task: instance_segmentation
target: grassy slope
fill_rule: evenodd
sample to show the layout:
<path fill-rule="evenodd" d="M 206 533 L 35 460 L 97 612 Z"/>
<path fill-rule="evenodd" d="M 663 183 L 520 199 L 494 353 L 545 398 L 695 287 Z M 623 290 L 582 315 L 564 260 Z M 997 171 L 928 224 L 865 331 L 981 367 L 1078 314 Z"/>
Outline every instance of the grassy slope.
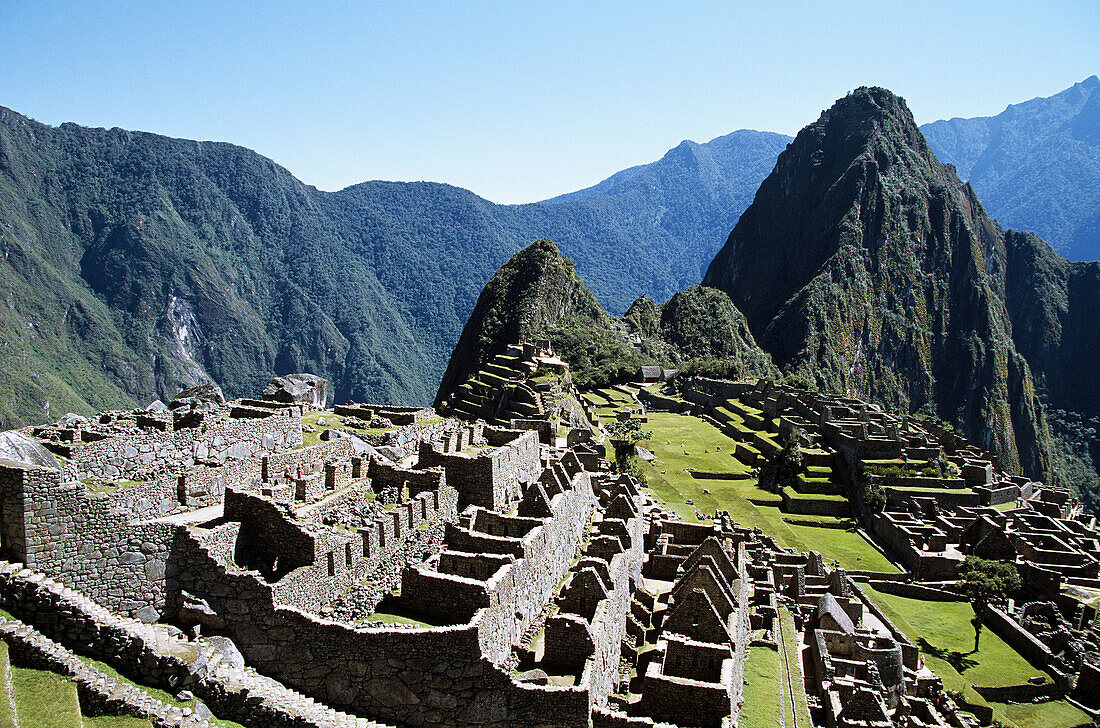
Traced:
<path fill-rule="evenodd" d="M 45 671 L 20 668 L 13 668 L 13 681 L 14 698 L 19 725 L 40 728 L 81 728 L 81 715 L 75 683 L 60 675 Z"/>
<path fill-rule="evenodd" d="M 973 646 L 972 609 L 967 603 L 943 603 L 917 600 L 881 593 L 863 584 L 863 589 L 883 610 L 899 629 L 915 641 L 926 640 L 938 657 L 922 648 L 927 666 L 942 678 L 945 688 L 961 692 L 968 685 L 1001 686 L 1025 683 L 1032 676 L 1046 674 L 1030 664 L 988 628 L 982 631 L 980 652 L 970 653 Z M 1087 722 L 1087 715 L 1063 700 L 1037 705 L 1014 705 L 992 703 L 998 719 L 1026 728 L 1069 728 Z"/>
<path fill-rule="evenodd" d="M 685 503 L 689 498 L 702 512 L 711 513 L 718 509 L 727 510 L 737 522 L 744 526 L 757 527 L 778 539 L 781 544 L 805 550 L 817 550 L 828 558 L 837 559 L 847 569 L 897 572 L 896 568 L 855 530 L 787 524 L 779 507 L 781 497 L 758 488 L 754 480 L 695 479 L 682 469 L 688 467 L 715 472 L 744 473 L 749 469 L 732 456 L 736 443 L 711 424 L 692 416 L 652 411 L 644 428 L 653 431 L 652 439 L 643 444 L 658 457 L 645 470 L 649 490 L 686 520 L 695 520 L 694 507 Z M 788 516 L 798 520 L 838 523 L 840 519 L 828 517 Z"/>
<path fill-rule="evenodd" d="M 740 728 L 773 728 L 776 724 L 776 696 L 781 695 L 783 691 L 778 654 L 775 650 L 765 646 L 752 646 L 748 648 L 744 674 L 745 683 L 744 692 L 744 704 L 741 710 L 739 724 Z M 785 707 L 785 701 L 780 701 L 781 706 Z"/>

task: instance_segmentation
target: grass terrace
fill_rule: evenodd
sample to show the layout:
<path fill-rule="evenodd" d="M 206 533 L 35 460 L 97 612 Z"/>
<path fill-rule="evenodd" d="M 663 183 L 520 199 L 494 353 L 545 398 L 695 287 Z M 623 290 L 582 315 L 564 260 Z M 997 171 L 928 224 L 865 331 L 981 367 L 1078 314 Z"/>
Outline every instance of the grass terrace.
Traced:
<path fill-rule="evenodd" d="M 972 608 L 966 602 L 932 602 L 885 594 L 864 584 L 860 585 L 898 628 L 920 646 L 927 666 L 942 678 L 945 689 L 963 692 L 969 701 L 985 703 L 971 686 L 1006 686 L 1026 683 L 1030 677 L 1041 676 L 1049 680 L 1045 672 L 1034 667 L 987 627 L 983 629 L 979 652 L 973 652 Z M 1069 728 L 1088 723 L 1088 716 L 1064 700 L 1033 704 L 990 703 L 995 710 L 995 718 L 1010 726 L 1021 728 Z"/>
<path fill-rule="evenodd" d="M 1004 723 L 1022 728 L 1073 728 L 1090 725 L 1090 716 L 1064 699 L 1040 703 L 990 703 L 999 719 Z"/>
<path fill-rule="evenodd" d="M 109 495 L 113 495 L 119 491 L 137 485 L 144 481 L 126 480 L 112 481 L 99 478 L 89 478 L 82 481 L 85 485 L 87 494 L 92 495 L 102 493 Z"/>
<path fill-rule="evenodd" d="M 53 672 L 14 666 L 9 663 L 9 649 L 6 643 L 0 641 L 0 668 L 11 669 L 11 693 L 6 685 L 0 686 L 0 726 L 33 726 L 37 728 L 152 728 L 150 720 L 127 716 L 101 716 L 93 717 L 82 715 L 77 695 L 76 684 L 67 677 Z M 79 658 L 119 682 L 137 686 L 147 694 L 166 704 L 179 708 L 194 708 L 196 700 L 179 701 L 167 692 L 131 681 L 121 675 L 112 667 L 102 662 L 82 657 Z M 244 728 L 238 723 L 219 719 L 212 722 L 223 728 Z"/>
<path fill-rule="evenodd" d="M 321 442 L 320 435 L 324 430 L 333 429 L 344 429 L 362 435 L 379 434 L 398 429 L 396 426 L 385 428 L 358 428 L 345 425 L 343 416 L 336 415 L 330 411 L 311 411 L 302 416 L 303 427 L 310 426 L 314 428 L 315 432 L 303 432 L 303 447 L 319 444 Z M 318 421 L 323 418 L 328 422 L 328 426 L 318 424 Z M 434 420 L 426 421 L 421 424 L 429 424 L 440 421 L 441 417 Z"/>
<path fill-rule="evenodd" d="M 931 602 L 886 594 L 861 585 L 865 591 L 906 635 L 919 644 L 923 638 L 929 648 L 922 647 L 931 668 L 942 676 L 946 688 L 960 690 L 965 683 L 986 686 L 1003 686 L 1023 684 L 1036 675 L 1047 675 L 1041 670 L 1034 667 L 988 628 L 983 629 L 980 652 L 972 653 L 974 633 L 970 621 L 974 615 L 971 606 L 965 602 Z M 947 675 L 939 672 L 944 666 L 950 668 Z"/>
<path fill-rule="evenodd" d="M 750 646 L 747 651 L 744 673 L 744 703 L 738 724 L 740 728 L 773 728 L 777 723 L 775 712 L 776 697 L 785 693 L 781 677 L 779 656 L 776 650 L 766 646 Z M 781 701 L 784 708 L 786 701 Z"/>
<path fill-rule="evenodd" d="M 732 456 L 737 443 L 712 424 L 696 417 L 664 412 L 651 412 L 643 428 L 652 431 L 654 437 L 641 444 L 657 456 L 652 464 L 642 465 L 649 491 L 685 520 L 695 521 L 695 507 L 708 514 L 725 509 L 740 525 L 759 528 L 785 545 L 804 550 L 816 550 L 850 570 L 898 572 L 897 568 L 857 531 L 850 519 L 825 516 L 786 514 L 780 510 L 782 497 L 759 488 L 748 467 Z M 738 475 L 739 479 L 706 479 L 693 477 L 685 468 Z"/>

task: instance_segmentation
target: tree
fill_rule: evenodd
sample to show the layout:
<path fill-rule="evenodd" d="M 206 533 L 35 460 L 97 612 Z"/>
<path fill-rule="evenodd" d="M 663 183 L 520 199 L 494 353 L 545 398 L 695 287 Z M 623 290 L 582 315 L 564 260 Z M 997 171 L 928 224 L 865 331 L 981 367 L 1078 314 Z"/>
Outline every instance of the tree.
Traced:
<path fill-rule="evenodd" d="M 761 466 L 758 479 L 760 487 L 770 492 L 777 493 L 782 492 L 783 488 L 789 485 L 793 487 L 798 475 L 802 469 L 802 457 L 798 443 L 801 431 L 795 429 L 783 441 L 780 449 Z"/>
<path fill-rule="evenodd" d="M 975 556 L 967 556 L 959 569 L 959 591 L 970 600 L 975 615 L 971 622 L 975 632 L 974 652 L 978 651 L 984 611 L 988 605 L 1002 603 L 1012 594 L 1021 588 L 1021 580 L 1015 566 L 1011 564 L 983 559 Z"/>
<path fill-rule="evenodd" d="M 630 473 L 644 480 L 644 474 L 638 466 L 635 451 L 637 443 L 652 438 L 652 431 L 642 431 L 640 420 L 631 418 L 622 420 L 616 420 L 605 427 L 615 452 L 616 466 L 619 471 Z"/>

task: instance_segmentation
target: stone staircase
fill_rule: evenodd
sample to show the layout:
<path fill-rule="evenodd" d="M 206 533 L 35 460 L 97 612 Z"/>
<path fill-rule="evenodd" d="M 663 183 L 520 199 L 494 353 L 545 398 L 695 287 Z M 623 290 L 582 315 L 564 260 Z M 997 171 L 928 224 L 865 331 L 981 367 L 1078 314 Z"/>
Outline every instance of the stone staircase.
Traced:
<path fill-rule="evenodd" d="M 95 701 L 106 714 L 129 715 L 152 721 L 159 728 L 179 726 L 187 728 L 217 728 L 213 724 L 202 718 L 189 708 L 180 708 L 166 704 L 133 685 L 119 681 L 80 659 L 73 653 L 22 622 L 0 618 L 0 638 L 9 643 L 15 652 L 34 655 L 36 664 L 45 664 L 53 671 L 71 678 L 82 693 L 96 696 Z"/>
<path fill-rule="evenodd" d="M 118 645 L 137 646 L 143 671 L 152 668 L 176 677 L 176 684 L 184 684 L 219 715 L 247 726 L 302 728 L 388 728 L 385 724 L 336 710 L 258 673 L 248 667 L 241 668 L 228 663 L 214 645 L 204 639 L 190 640 L 179 630 L 164 624 L 149 624 L 112 613 L 84 595 L 18 563 L 0 560 L 0 602 L 10 611 L 15 611 L 11 604 L 13 595 L 35 590 L 49 593 L 40 596 L 33 615 L 48 610 L 75 616 L 78 621 L 94 623 L 96 630 L 103 633 L 100 640 L 90 639 L 86 629 L 79 630 L 83 647 L 95 651 L 97 641 Z M 38 628 L 66 632 L 56 619 L 46 619 Z M 110 662 L 117 660 L 117 652 L 111 649 L 111 654 L 95 654 L 95 658 Z M 164 724 L 203 727 L 208 723 L 181 722 Z M 59 650 L 66 649 L 38 634 Z M 66 635 L 52 634 L 63 642 Z M 26 630 L 38 633 L 27 625 L 20 625 Z"/>
<path fill-rule="evenodd" d="M 458 387 L 439 408 L 439 412 L 470 420 L 481 419 L 494 424 L 506 426 L 512 418 L 529 418 L 542 416 L 547 412 L 544 396 L 529 379 L 533 372 L 534 364 L 527 365 L 512 354 L 498 354 Z"/>

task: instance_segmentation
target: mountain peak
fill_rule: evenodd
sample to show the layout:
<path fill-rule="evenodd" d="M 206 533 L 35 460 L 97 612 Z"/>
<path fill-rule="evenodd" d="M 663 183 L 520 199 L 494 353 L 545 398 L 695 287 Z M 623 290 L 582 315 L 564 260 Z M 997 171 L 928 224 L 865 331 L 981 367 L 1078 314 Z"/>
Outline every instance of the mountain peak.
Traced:
<path fill-rule="evenodd" d="M 509 345 L 540 337 L 567 317 L 579 316 L 596 321 L 606 320 L 607 316 L 592 293 L 576 274 L 573 261 L 561 253 L 556 243 L 548 239 L 539 239 L 517 252 L 496 271 L 484 287 L 455 347 L 441 382 L 436 399 L 437 406 L 475 371 Z"/>
<path fill-rule="evenodd" d="M 994 294 L 1005 255 L 1001 233 L 985 213 L 974 192 L 932 154 L 903 99 L 883 88 L 861 87 L 841 99 L 803 130 L 783 153 L 707 271 L 702 284 L 724 290 L 744 314 L 754 337 L 782 368 L 814 377 L 822 388 L 877 399 L 900 409 L 925 409 L 952 418 L 986 448 L 997 451 L 1007 465 L 1039 474 L 1049 468 L 1049 452 L 1028 449 L 1044 426 L 1028 405 L 1011 414 L 998 402 L 1032 402 L 1027 368 L 1012 349 L 998 361 L 983 352 L 996 351 L 1011 329 Z M 996 370 L 975 391 L 964 373 Z M 969 336 L 988 343 L 978 353 L 959 343 Z M 1008 385 L 1029 395 L 1012 399 Z"/>

